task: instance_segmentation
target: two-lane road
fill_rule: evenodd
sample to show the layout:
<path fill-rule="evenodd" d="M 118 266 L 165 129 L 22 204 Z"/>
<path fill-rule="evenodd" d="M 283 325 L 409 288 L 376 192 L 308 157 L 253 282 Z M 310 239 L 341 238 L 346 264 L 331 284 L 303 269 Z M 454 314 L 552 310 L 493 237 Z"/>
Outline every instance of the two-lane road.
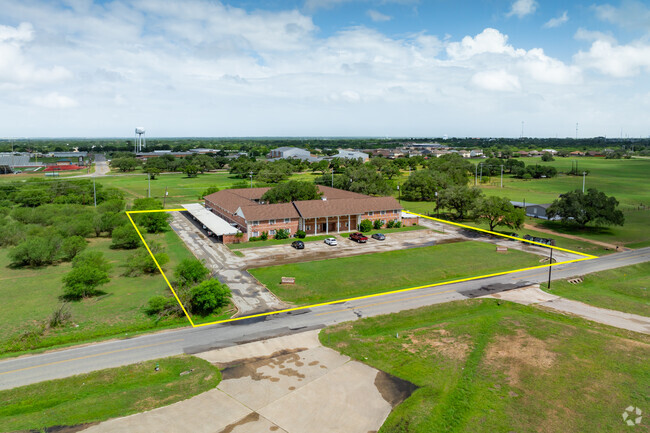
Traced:
<path fill-rule="evenodd" d="M 353 320 L 364 317 L 401 311 L 429 305 L 474 297 L 547 281 L 548 277 L 548 268 L 512 273 L 456 283 L 446 284 L 398 293 L 384 294 L 369 298 L 323 306 L 309 309 L 217 325 L 169 331 L 50 352 L 42 354 L 9 359 L 0 362 L 0 390 L 51 379 L 163 357 L 187 353 L 196 353 L 211 349 L 327 326 L 339 322 Z M 552 276 L 554 280 L 650 261 L 650 247 L 614 254 L 596 259 L 552 266 Z"/>

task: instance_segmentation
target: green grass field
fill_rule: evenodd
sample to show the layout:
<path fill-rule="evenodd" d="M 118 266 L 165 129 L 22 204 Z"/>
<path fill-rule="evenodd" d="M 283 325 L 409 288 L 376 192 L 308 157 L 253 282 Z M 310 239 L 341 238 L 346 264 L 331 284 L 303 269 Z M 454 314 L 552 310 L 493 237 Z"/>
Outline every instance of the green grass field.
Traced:
<path fill-rule="evenodd" d="M 320 333 L 321 343 L 355 359 L 411 382 L 419 387 L 410 397 L 394 409 L 380 429 L 380 433 L 479 432 L 626 432 L 634 430 L 623 422 L 621 415 L 627 406 L 646 408 L 650 403 L 647 391 L 650 378 L 647 360 L 650 355 L 650 339 L 647 335 L 631 333 L 531 307 L 493 300 L 469 300 L 444 304 L 346 323 L 327 328 Z"/>
<path fill-rule="evenodd" d="M 0 391 L 0 431 L 32 430 L 39 431 L 47 427 L 58 426 L 72 426 L 80 424 L 97 422 L 149 410 L 181 401 L 216 387 L 221 379 L 220 371 L 208 362 L 201 359 L 186 355 L 149 361 L 117 368 L 103 370 L 62 379 L 48 381 L 12 389 Z M 157 373 L 154 369 L 158 363 L 160 369 Z M 192 370 L 189 374 L 179 375 Z"/>
<path fill-rule="evenodd" d="M 599 307 L 650 317 L 650 261 L 641 264 L 585 275 L 583 283 L 571 284 L 565 281 L 552 282 L 550 293 Z"/>
<path fill-rule="evenodd" d="M 283 300 L 296 304 L 309 304 L 377 293 L 503 271 L 513 270 L 540 264 L 537 256 L 512 249 L 506 253 L 496 253 L 494 245 L 475 242 L 461 242 L 453 244 L 449 244 L 309 262 L 283 265 L 249 270 L 258 280 Z M 295 285 L 280 285 L 282 276 L 295 277 L 296 281 Z"/>
<path fill-rule="evenodd" d="M 152 296 L 165 294 L 169 291 L 161 274 L 145 275 L 133 278 L 121 276 L 124 271 L 123 267 L 132 251 L 110 249 L 110 238 L 91 239 L 87 250 L 102 251 L 114 267 L 109 272 L 112 281 L 100 288 L 106 295 L 70 303 L 72 315 L 71 324 L 62 328 L 48 329 L 40 336 L 41 324 L 48 320 L 53 310 L 60 304 L 59 297 L 62 292 L 61 277 L 71 269 L 71 263 L 66 263 L 35 269 L 9 267 L 8 249 L 0 249 L 0 268 L 2 272 L 0 279 L 0 291 L 3 296 L 3 313 L 0 317 L 3 332 L 0 338 L 0 353 L 15 352 L 82 342 L 104 338 L 130 335 L 137 332 L 187 325 L 187 318 L 166 319 L 158 323 L 146 316 L 142 309 Z M 148 235 L 147 239 L 156 240 L 165 246 L 171 261 L 166 265 L 169 275 L 179 261 L 192 256 L 178 236 L 171 230 L 157 235 Z M 214 321 L 217 317 L 206 317 L 205 321 Z"/>

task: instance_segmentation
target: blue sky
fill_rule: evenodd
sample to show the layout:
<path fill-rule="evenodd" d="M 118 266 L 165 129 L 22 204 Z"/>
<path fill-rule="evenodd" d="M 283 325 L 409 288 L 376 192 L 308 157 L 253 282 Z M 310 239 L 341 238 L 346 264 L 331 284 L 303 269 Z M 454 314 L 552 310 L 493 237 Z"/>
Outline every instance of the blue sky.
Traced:
<path fill-rule="evenodd" d="M 144 125 L 152 136 L 519 136 L 524 121 L 525 135 L 547 137 L 575 136 L 575 123 L 579 123 L 579 136 L 649 136 L 650 127 L 650 4 L 634 0 L 600 1 L 487 0 L 483 1 L 421 0 L 243 0 L 239 1 L 179 0 L 94 1 L 90 0 L 0 0 L 0 136 L 129 136 L 136 125 Z"/>

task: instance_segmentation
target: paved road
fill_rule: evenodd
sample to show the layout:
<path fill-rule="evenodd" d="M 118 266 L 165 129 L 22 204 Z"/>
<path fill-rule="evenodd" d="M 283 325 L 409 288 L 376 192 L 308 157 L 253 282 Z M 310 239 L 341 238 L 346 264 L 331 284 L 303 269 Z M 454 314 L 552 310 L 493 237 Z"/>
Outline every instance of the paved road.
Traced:
<path fill-rule="evenodd" d="M 311 309 L 203 327 L 177 330 L 146 335 L 130 339 L 113 341 L 7 360 L 0 362 L 0 390 L 51 379 L 163 357 L 187 353 L 198 353 L 214 348 L 224 347 L 276 336 L 284 335 L 368 316 L 390 313 L 450 301 L 476 297 L 546 281 L 548 277 L 547 269 L 535 269 L 464 282 L 424 288 L 414 291 L 382 295 L 372 298 L 318 307 Z M 554 266 L 552 274 L 554 280 L 650 261 L 650 248 L 636 250 L 618 253 L 592 260 Z"/>

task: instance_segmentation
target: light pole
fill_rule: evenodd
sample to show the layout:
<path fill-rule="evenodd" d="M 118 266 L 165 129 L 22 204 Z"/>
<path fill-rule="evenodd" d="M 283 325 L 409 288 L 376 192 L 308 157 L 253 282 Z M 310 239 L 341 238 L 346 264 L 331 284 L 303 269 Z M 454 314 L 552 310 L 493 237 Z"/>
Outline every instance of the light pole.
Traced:
<path fill-rule="evenodd" d="M 477 186 L 478 174 L 478 165 L 480 164 L 476 164 L 475 167 L 475 185 L 473 186 Z"/>
<path fill-rule="evenodd" d="M 483 165 L 481 162 L 480 174 L 479 183 L 482 183 L 482 169 Z"/>
<path fill-rule="evenodd" d="M 585 189 L 585 183 L 586 175 L 586 171 L 583 171 L 583 182 L 582 191 L 584 195 Z"/>
<path fill-rule="evenodd" d="M 150 182 L 151 178 L 150 180 L 150 173 L 146 173 L 148 174 L 148 197 L 151 197 L 151 193 Z"/>
<path fill-rule="evenodd" d="M 552 268 L 553 252 L 553 248 L 550 248 L 549 268 L 548 283 L 547 290 L 550 290 L 551 288 L 551 274 Z"/>
<path fill-rule="evenodd" d="M 252 180 L 253 174 L 253 172 L 251 171 L 249 172 L 250 182 L 250 188 L 254 187 L 253 186 Z"/>
<path fill-rule="evenodd" d="M 501 165 L 501 188 L 503 188 L 503 167 L 505 166 Z"/>

